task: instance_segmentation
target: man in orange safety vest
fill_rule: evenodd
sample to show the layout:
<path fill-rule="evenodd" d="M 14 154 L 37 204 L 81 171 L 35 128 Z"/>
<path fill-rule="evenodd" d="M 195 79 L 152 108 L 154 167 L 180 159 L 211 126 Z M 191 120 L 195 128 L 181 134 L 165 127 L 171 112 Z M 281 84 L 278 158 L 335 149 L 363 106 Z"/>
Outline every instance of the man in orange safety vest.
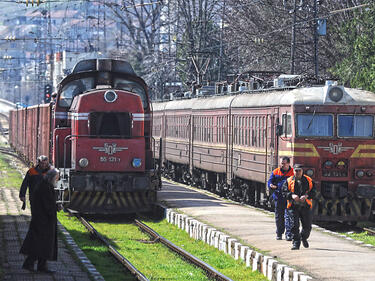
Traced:
<path fill-rule="evenodd" d="M 307 240 L 310 235 L 312 222 L 312 200 L 315 195 L 315 188 L 312 179 L 303 173 L 302 165 L 298 164 L 294 164 L 294 176 L 289 177 L 283 186 L 283 193 L 288 201 L 287 206 L 287 210 L 289 214 L 291 222 L 291 229 L 293 241 L 293 245 L 292 250 L 297 250 L 300 248 L 301 240 L 305 248 L 309 247 Z M 299 233 L 299 224 L 301 220 L 302 229 Z"/>

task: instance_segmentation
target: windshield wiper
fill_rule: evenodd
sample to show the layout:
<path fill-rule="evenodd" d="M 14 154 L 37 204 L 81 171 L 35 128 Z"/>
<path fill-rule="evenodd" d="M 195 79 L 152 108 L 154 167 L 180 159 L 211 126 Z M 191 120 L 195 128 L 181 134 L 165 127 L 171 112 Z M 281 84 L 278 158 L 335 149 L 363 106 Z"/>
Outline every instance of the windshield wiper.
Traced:
<path fill-rule="evenodd" d="M 351 127 L 349 132 L 353 132 L 353 133 L 354 136 L 354 131 L 353 131 L 354 129 L 354 121 L 356 120 L 354 120 L 356 116 L 357 112 L 356 113 L 356 108 L 355 108 L 353 117 Z"/>
<path fill-rule="evenodd" d="M 312 124 L 313 121 L 315 117 L 316 110 L 316 106 L 315 105 L 313 114 L 312 118 L 309 123 L 307 127 L 308 130 Z"/>

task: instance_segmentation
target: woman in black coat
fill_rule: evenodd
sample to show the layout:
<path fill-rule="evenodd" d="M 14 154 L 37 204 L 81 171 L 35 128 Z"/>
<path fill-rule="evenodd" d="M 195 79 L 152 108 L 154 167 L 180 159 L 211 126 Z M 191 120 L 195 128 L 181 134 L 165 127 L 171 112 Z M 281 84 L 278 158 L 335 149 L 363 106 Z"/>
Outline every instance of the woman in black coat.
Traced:
<path fill-rule="evenodd" d="M 24 263 L 23 268 L 30 271 L 34 271 L 34 264 L 37 259 L 38 262 L 37 267 L 37 271 L 51 273 L 51 272 L 47 267 L 47 260 L 57 261 L 57 209 L 55 191 L 54 189 L 59 178 L 59 173 L 57 169 L 51 168 L 46 174 L 41 182 L 37 186 L 33 192 L 33 197 L 31 203 L 33 210 L 33 215 L 30 223 L 28 232 L 21 248 L 20 253 L 27 255 Z"/>

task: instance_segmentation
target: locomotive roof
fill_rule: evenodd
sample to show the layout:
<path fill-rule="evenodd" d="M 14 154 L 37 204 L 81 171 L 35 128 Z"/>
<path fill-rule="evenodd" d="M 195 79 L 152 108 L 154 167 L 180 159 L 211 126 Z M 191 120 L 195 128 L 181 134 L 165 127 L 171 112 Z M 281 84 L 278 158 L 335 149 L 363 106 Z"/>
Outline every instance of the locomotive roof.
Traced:
<path fill-rule="evenodd" d="M 205 98 L 197 98 L 186 100 L 177 100 L 159 103 L 154 103 L 154 110 L 176 110 L 191 109 L 195 110 L 206 109 L 222 109 L 230 107 L 236 108 L 249 107 L 263 107 L 279 105 L 318 105 L 329 104 L 334 105 L 338 104 L 363 105 L 375 105 L 375 94 L 371 92 L 352 88 L 344 88 L 344 94 L 342 99 L 338 102 L 333 102 L 327 98 L 327 91 L 328 87 L 316 87 L 300 88 L 284 90 L 275 90 L 264 92 L 258 92 L 246 93 L 229 96 L 216 96 Z"/>
<path fill-rule="evenodd" d="M 125 74 L 136 75 L 131 65 L 131 64 L 126 61 L 113 59 L 85 59 L 87 60 L 82 60 L 77 63 L 74 67 L 72 71 L 72 73 L 86 72 L 95 71 L 103 71 L 116 72 Z"/>

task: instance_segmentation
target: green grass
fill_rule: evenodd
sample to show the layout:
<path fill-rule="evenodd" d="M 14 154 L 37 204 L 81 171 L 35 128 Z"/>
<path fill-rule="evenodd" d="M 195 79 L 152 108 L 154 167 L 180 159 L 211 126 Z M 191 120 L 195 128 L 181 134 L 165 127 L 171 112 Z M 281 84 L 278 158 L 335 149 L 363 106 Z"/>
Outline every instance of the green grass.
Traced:
<path fill-rule="evenodd" d="M 122 223 L 113 223 L 97 222 L 92 224 L 99 232 L 110 241 L 113 246 L 150 280 L 208 280 L 205 274 L 202 270 L 198 269 L 182 260 L 175 254 L 171 252 L 159 243 L 149 243 L 149 237 L 141 232 L 136 226 L 128 222 Z M 120 270 L 114 275 L 113 259 L 106 253 L 107 250 L 95 241 L 90 241 L 89 236 L 86 231 L 75 218 L 70 218 L 63 214 L 59 214 L 59 219 L 69 231 L 77 243 L 96 267 L 106 280 L 124 280 L 124 270 L 119 266 Z M 139 241 L 147 241 L 145 244 Z"/>
<path fill-rule="evenodd" d="M 252 271 L 249 267 L 246 267 L 244 262 L 237 260 L 213 247 L 208 245 L 202 241 L 193 239 L 184 231 L 180 230 L 177 226 L 170 224 L 165 220 L 157 223 L 149 221 L 145 221 L 145 223 L 167 239 L 210 265 L 223 274 L 236 281 L 244 280 L 248 281 L 253 280 L 268 280 L 261 273 Z"/>
<path fill-rule="evenodd" d="M 101 242 L 91 239 L 90 236 L 83 225 L 74 217 L 70 217 L 65 213 L 61 212 L 57 214 L 59 220 L 69 232 L 77 244 L 86 255 L 92 263 L 105 279 L 110 281 L 131 280 L 135 279 L 129 274 L 127 275 L 124 270 L 108 253 L 106 247 L 102 246 Z"/>
<path fill-rule="evenodd" d="M 143 233 L 135 226 L 126 221 L 117 222 L 113 220 L 109 223 L 96 220 L 92 225 L 105 237 L 111 242 L 111 244 L 150 280 L 209 280 L 205 273 L 201 270 L 187 263 L 160 243 L 141 243 L 140 241 L 150 241 L 149 236 Z M 146 223 L 160 234 L 164 236 L 171 241 L 215 268 L 222 273 L 234 280 L 267 280 L 263 275 L 258 272 L 252 272 L 251 269 L 246 267 L 244 262 L 236 260 L 211 246 L 209 246 L 201 241 L 197 241 L 189 237 L 187 233 L 170 224 L 165 220 L 157 222 L 148 220 Z M 123 280 L 123 273 L 121 270 L 114 274 L 113 265 L 111 266 L 113 259 L 108 257 L 104 248 L 97 242 L 90 240 L 86 230 L 80 224 L 75 218 L 69 218 L 66 214 L 60 213 L 58 218 L 64 225 L 94 265 L 106 280 Z M 109 265 L 101 266 L 109 260 Z"/>
<path fill-rule="evenodd" d="M 3 154 L 0 153 L 0 177 L 1 187 L 11 188 L 15 188 L 19 189 L 22 183 L 22 178 L 19 172 L 12 167 L 11 168 L 10 160 L 11 156 L 7 156 Z"/>
<path fill-rule="evenodd" d="M 359 241 L 363 241 L 364 243 L 369 244 L 375 246 L 375 236 L 370 234 L 369 235 L 367 231 L 362 231 L 364 232 L 356 233 L 346 233 L 348 232 L 340 233 Z"/>

